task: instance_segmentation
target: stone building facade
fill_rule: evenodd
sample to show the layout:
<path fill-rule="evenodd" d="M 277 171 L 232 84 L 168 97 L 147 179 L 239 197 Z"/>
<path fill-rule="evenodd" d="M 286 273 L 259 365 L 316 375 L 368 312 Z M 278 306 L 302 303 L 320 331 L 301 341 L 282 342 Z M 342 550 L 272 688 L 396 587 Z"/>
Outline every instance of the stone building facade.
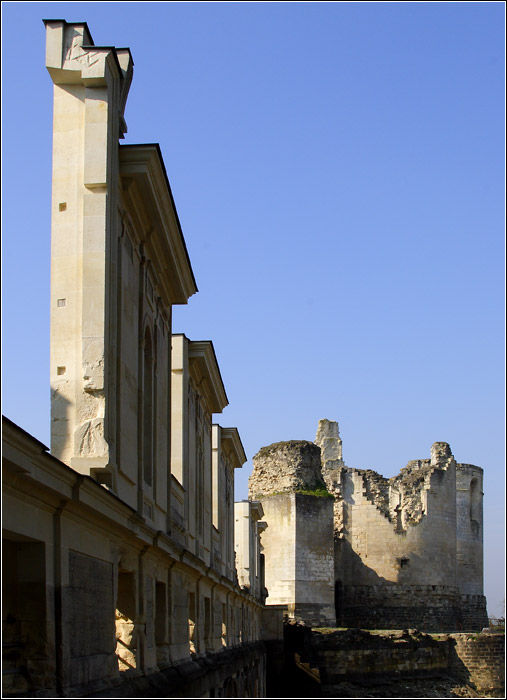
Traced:
<path fill-rule="evenodd" d="M 297 582 L 312 578 L 317 569 L 309 564 L 298 571 L 291 589 L 287 587 L 282 571 L 277 569 L 280 556 L 296 560 L 305 547 L 295 537 L 290 550 L 282 555 L 278 532 L 287 510 L 281 502 L 271 509 L 269 505 L 278 499 L 299 498 L 301 492 L 323 481 L 334 498 L 328 524 L 333 530 L 333 572 L 328 578 L 328 596 L 333 595 L 333 623 L 339 626 L 388 629 L 415 627 L 426 630 L 480 630 L 488 624 L 483 587 L 483 562 L 482 469 L 473 465 L 456 463 L 448 444 L 439 442 L 432 446 L 430 459 L 412 460 L 397 476 L 387 479 L 372 470 L 349 468 L 344 464 L 338 426 L 335 421 L 321 420 L 314 443 L 302 443 L 305 453 L 317 449 L 311 483 L 303 484 L 298 476 L 304 471 L 303 451 L 293 459 L 293 443 L 278 443 L 262 450 L 254 457 L 254 468 L 250 482 L 250 493 L 262 501 L 268 528 L 262 538 L 268 574 L 269 603 L 285 603 L 291 616 L 315 625 L 315 620 L 298 607 Z M 316 532 L 312 533 L 315 551 L 331 537 L 321 524 Z M 314 584 L 309 590 L 314 593 L 314 603 L 323 599 Z M 303 526 L 313 532 L 314 521 L 307 517 Z M 311 496 L 314 501 L 329 502 L 323 494 Z M 271 591 L 277 592 L 285 586 L 284 593 L 271 599 Z"/>
<path fill-rule="evenodd" d="M 261 565 L 242 567 L 238 582 L 234 548 L 234 473 L 246 460 L 238 429 L 218 426 L 214 418 L 228 402 L 212 343 L 172 334 L 172 305 L 185 304 L 197 289 L 160 151 L 157 145 L 120 146 L 118 141 L 127 129 L 123 115 L 134 66 L 129 50 L 94 46 L 87 24 L 46 20 L 46 64 L 54 85 L 51 305 L 51 451 L 9 420 L 3 420 L 3 562 L 4 696 L 98 696 L 163 697 L 252 697 L 265 695 L 265 648 L 261 641 L 264 587 Z M 251 549 L 260 555 L 259 503 L 244 516 Z"/>

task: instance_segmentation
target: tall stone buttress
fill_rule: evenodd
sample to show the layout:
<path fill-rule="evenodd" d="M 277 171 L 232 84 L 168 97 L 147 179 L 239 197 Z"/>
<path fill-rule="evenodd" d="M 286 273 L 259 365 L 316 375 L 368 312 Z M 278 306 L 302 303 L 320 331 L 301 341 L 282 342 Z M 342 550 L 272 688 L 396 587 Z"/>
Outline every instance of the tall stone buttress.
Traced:
<path fill-rule="evenodd" d="M 126 130 L 123 113 L 133 73 L 133 62 L 129 50 L 95 46 L 86 24 L 69 24 L 64 21 L 46 21 L 46 65 L 54 84 L 51 276 L 51 450 L 54 455 L 79 471 L 89 473 L 94 469 L 107 469 L 117 461 L 111 436 L 114 432 L 114 415 L 106 398 L 116 383 L 115 366 L 110 360 L 114 354 L 116 340 L 114 270 L 117 263 L 112 232 L 118 230 L 118 141 Z"/>
<path fill-rule="evenodd" d="M 164 530 L 170 527 L 163 520 L 170 501 L 172 304 L 184 304 L 197 289 L 161 153 L 157 144 L 119 145 L 119 140 L 127 130 L 123 114 L 133 73 L 133 61 L 128 49 L 95 46 L 86 23 L 71 24 L 61 20 L 46 20 L 46 65 L 54 84 L 51 290 L 51 452 L 80 473 L 91 475 Z"/>

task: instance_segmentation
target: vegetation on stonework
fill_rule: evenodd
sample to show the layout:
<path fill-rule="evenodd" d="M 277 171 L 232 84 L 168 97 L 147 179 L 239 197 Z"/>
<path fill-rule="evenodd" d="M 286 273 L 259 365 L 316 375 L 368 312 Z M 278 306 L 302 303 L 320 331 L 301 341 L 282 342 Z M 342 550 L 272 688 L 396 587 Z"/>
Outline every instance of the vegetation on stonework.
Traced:
<path fill-rule="evenodd" d="M 310 490 L 296 490 L 295 493 L 303 495 L 308 495 L 320 497 L 328 497 L 333 498 L 333 495 L 327 490 L 325 486 L 321 487 L 318 487 L 314 489 Z"/>
<path fill-rule="evenodd" d="M 305 495 L 309 495 L 321 497 L 328 497 L 333 498 L 333 496 L 327 489 L 326 484 L 322 481 L 316 481 L 311 489 L 296 489 L 294 493 Z"/>
<path fill-rule="evenodd" d="M 298 448 L 303 450 L 309 446 L 313 449 L 315 448 L 315 444 L 309 441 L 303 440 L 292 440 L 288 441 L 281 441 L 265 446 L 261 447 L 259 451 L 255 457 L 264 458 L 268 456 L 274 452 L 278 452 L 281 448 L 292 449 L 298 449 Z"/>
<path fill-rule="evenodd" d="M 314 483 L 314 486 L 310 489 L 292 489 L 288 488 L 282 491 L 275 491 L 263 494 L 253 494 L 253 500 L 260 500 L 263 498 L 281 495 L 285 495 L 295 493 L 295 494 L 308 495 L 320 497 L 324 497 L 335 498 L 328 490 L 324 482 L 319 481 Z"/>

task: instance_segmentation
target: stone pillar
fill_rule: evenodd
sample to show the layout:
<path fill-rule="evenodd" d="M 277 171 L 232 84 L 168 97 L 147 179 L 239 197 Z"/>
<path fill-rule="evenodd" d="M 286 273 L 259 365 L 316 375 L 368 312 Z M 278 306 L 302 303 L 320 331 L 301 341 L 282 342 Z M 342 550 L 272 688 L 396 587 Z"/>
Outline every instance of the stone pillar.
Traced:
<path fill-rule="evenodd" d="M 52 412 L 51 451 L 58 458 L 83 473 L 91 473 L 112 487 L 114 480 L 115 391 L 116 293 L 114 286 L 115 245 L 118 222 L 118 140 L 126 130 L 123 112 L 132 76 L 132 59 L 128 50 L 94 46 L 86 23 L 70 24 L 62 20 L 46 21 L 46 65 L 54 84 L 51 296 L 51 366 Z"/>
<path fill-rule="evenodd" d="M 321 450 L 321 460 L 323 469 L 334 469 L 344 467 L 342 455 L 342 441 L 339 435 L 339 427 L 337 422 L 325 419 L 321 419 L 318 424 L 318 428 L 315 440 L 315 444 L 319 446 Z"/>

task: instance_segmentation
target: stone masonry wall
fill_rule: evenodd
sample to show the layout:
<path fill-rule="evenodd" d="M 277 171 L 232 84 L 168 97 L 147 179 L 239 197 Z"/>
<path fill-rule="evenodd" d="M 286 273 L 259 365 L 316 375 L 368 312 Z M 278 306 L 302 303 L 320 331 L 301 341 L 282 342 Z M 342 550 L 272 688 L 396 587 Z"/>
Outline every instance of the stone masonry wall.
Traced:
<path fill-rule="evenodd" d="M 344 586 L 343 617 L 342 625 L 348 627 L 360 627 L 364 629 L 392 629 L 415 628 L 424 631 L 454 631 L 460 628 L 460 615 L 458 591 L 456 587 L 432 585 L 404 586 L 397 584 L 382 584 L 375 586 Z"/>
<path fill-rule="evenodd" d="M 505 634 L 453 634 L 450 639 L 456 642 L 450 656 L 450 670 L 454 675 L 473 687 L 476 691 L 489 697 L 496 697 L 501 698 L 505 697 Z"/>
<path fill-rule="evenodd" d="M 386 503 L 377 480 L 363 470 L 347 469 L 342 471 L 341 488 L 342 517 L 337 544 L 337 578 L 342 580 L 344 585 L 376 585 L 382 583 L 396 583 L 402 585 L 435 585 L 456 586 L 456 540 L 455 461 L 450 454 L 443 465 L 435 460 L 430 469 L 422 474 L 410 474 L 409 484 L 402 484 L 406 498 L 401 499 L 402 507 L 398 506 L 394 518 L 386 513 Z"/>
<path fill-rule="evenodd" d="M 449 643 L 447 639 L 436 639 L 416 631 L 405 630 L 391 633 L 375 634 L 356 629 L 344 631 L 324 632 L 313 630 L 299 630 L 295 628 L 288 636 L 291 647 L 298 655 L 301 661 L 318 670 L 322 687 L 334 686 L 344 681 L 376 682 L 391 678 L 441 676 L 447 673 L 449 662 Z"/>
<path fill-rule="evenodd" d="M 430 459 L 411 460 L 395 477 L 386 478 L 374 471 L 347 467 L 342 459 L 342 447 L 337 422 L 321 420 L 315 441 L 321 446 L 322 472 L 327 488 L 334 496 L 335 578 L 342 590 L 337 607 L 337 616 L 341 624 L 382 629 L 414 626 L 430 630 L 479 631 L 487 625 L 486 601 L 482 594 L 482 469 L 473 465 L 457 464 L 447 443 L 437 442 L 432 445 Z"/>
<path fill-rule="evenodd" d="M 336 624 L 334 600 L 334 558 L 333 535 L 333 498 L 295 494 L 296 517 L 295 562 L 295 585 L 296 595 L 294 617 L 317 627 Z"/>
<path fill-rule="evenodd" d="M 334 590 L 333 498 L 326 493 L 320 466 L 320 448 L 315 444 L 304 441 L 289 441 L 263 447 L 253 459 L 254 469 L 249 481 L 249 497 L 261 501 L 267 526 L 261 536 L 265 565 L 265 579 L 268 592 L 267 605 L 286 605 L 290 617 L 314 626 L 335 625 Z"/>
<path fill-rule="evenodd" d="M 456 476 L 457 502 L 457 579 L 462 594 L 483 594 L 483 470 L 473 465 L 467 464 L 457 464 Z"/>
<path fill-rule="evenodd" d="M 461 631 L 478 631 L 488 627 L 488 621 L 486 597 L 482 595 L 462 595 L 459 596 L 459 625 L 458 629 Z"/>
<path fill-rule="evenodd" d="M 334 570 L 332 512 L 332 498 L 297 494 L 279 494 L 262 497 L 263 520 L 269 525 L 261 535 L 265 566 L 265 584 L 268 591 L 267 605 L 286 605 L 290 617 L 314 626 L 335 625 L 334 596 Z"/>
<path fill-rule="evenodd" d="M 405 586 L 397 584 L 382 584 L 375 586 L 344 586 L 341 626 L 360 627 L 366 629 L 384 629 L 415 628 L 425 631 L 480 631 L 488 625 L 485 596 L 460 595 L 457 587 L 426 585 Z"/>
<path fill-rule="evenodd" d="M 254 458 L 254 469 L 249 483 L 250 497 L 268 501 L 270 526 L 262 541 L 267 551 L 266 568 L 277 572 L 271 582 L 273 603 L 287 603 L 295 619 L 316 620 L 312 606 L 334 595 L 335 613 L 338 624 L 369 629 L 417 628 L 432 631 L 479 631 L 487 625 L 486 601 L 482 593 L 482 470 L 472 465 L 457 465 L 448 443 L 438 441 L 432 445 L 430 459 L 411 460 L 395 477 L 387 479 L 373 470 L 348 468 L 343 461 L 342 443 L 336 421 L 320 420 L 315 444 L 302 441 L 278 443 L 262 448 Z M 275 505 L 273 499 L 282 494 L 306 493 L 322 486 L 323 481 L 333 500 L 334 574 L 329 576 L 329 590 L 316 592 L 319 567 L 310 562 L 312 549 L 317 556 L 325 526 L 319 519 L 303 513 L 302 503 L 289 516 L 288 503 Z M 298 601 L 311 604 L 309 608 L 295 613 Z M 312 581 L 314 595 L 299 595 Z M 290 543 L 281 541 L 282 531 L 288 526 Z M 286 575 L 287 564 L 293 573 Z M 306 571 L 314 571 L 308 579 Z"/>
<path fill-rule="evenodd" d="M 319 675 L 323 696 L 335 697 L 340 683 L 347 682 L 371 683 L 388 682 L 394 678 L 399 679 L 442 677 L 453 677 L 476 691 L 479 697 L 505 697 L 505 634 L 457 634 L 429 635 L 413 629 L 378 633 L 371 633 L 357 629 L 329 631 L 308 629 L 300 625 L 286 625 L 285 638 L 286 649 L 297 657 L 301 664 Z"/>
<path fill-rule="evenodd" d="M 295 535 L 296 531 L 294 494 L 277 494 L 261 498 L 264 513 L 263 520 L 268 524 L 268 528 L 261 535 L 261 540 L 265 564 L 265 585 L 268 592 L 267 605 L 285 605 L 295 602 L 296 592 L 295 572 L 296 566 Z"/>

